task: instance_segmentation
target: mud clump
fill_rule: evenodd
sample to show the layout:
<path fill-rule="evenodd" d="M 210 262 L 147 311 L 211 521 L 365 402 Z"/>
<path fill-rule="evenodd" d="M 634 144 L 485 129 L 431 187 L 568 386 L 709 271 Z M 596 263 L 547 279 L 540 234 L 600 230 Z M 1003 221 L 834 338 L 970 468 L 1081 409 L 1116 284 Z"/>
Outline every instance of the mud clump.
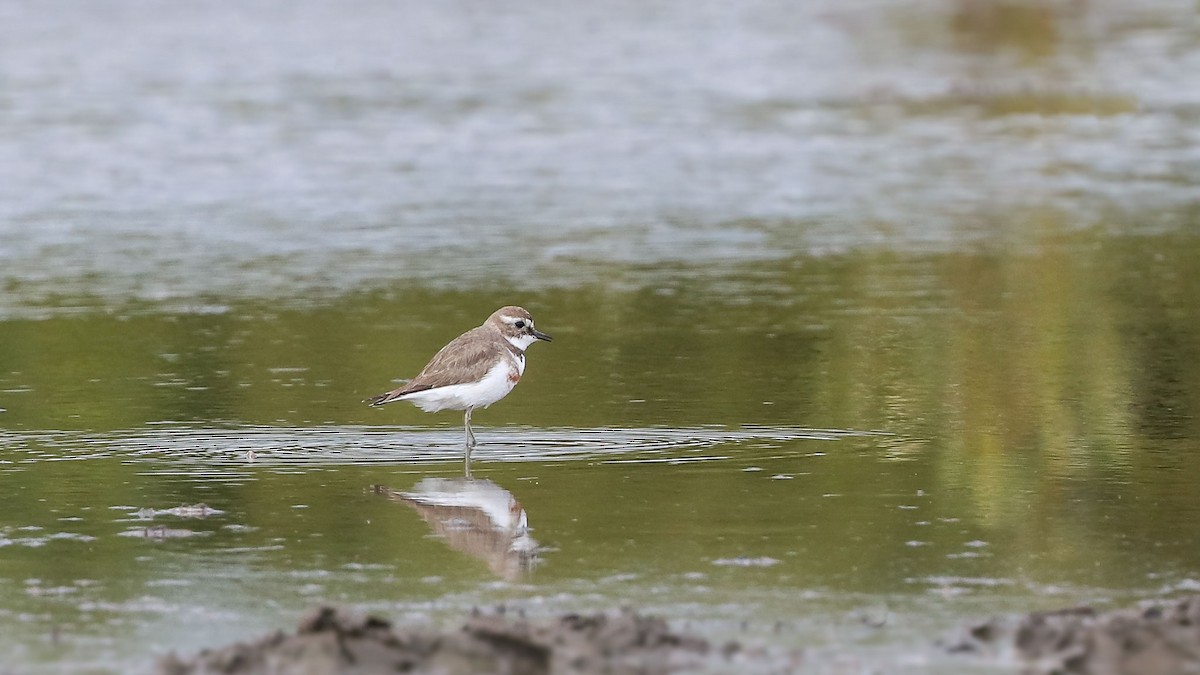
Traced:
<path fill-rule="evenodd" d="M 950 651 L 985 654 L 1012 650 L 1027 674 L 1051 673 L 1101 675 L 1174 675 L 1184 673 L 1200 673 L 1200 596 L 1193 596 L 1167 604 L 1154 604 L 1138 609 L 1099 612 L 1089 607 L 1032 613 L 1017 620 L 994 619 L 971 627 L 963 637 L 949 645 Z"/>
<path fill-rule="evenodd" d="M 504 615 L 472 615 L 456 628 L 440 631 L 430 627 L 400 628 L 380 618 L 331 607 L 320 607 L 303 619 L 296 633 L 277 632 L 250 643 L 240 643 L 184 659 L 171 654 L 160 661 L 157 672 L 162 675 L 325 674 L 425 673 L 443 675 L 482 673 L 521 675 L 595 673 L 648 675 L 734 666 L 742 650 L 735 642 L 716 649 L 702 638 L 672 632 L 665 621 L 629 612 L 588 615 L 570 614 L 551 619 L 534 620 Z"/>
<path fill-rule="evenodd" d="M 570 614 L 534 619 L 503 612 L 471 615 L 453 627 L 396 626 L 387 620 L 333 607 L 321 607 L 311 612 L 292 634 L 279 631 L 251 642 L 205 651 L 185 659 L 171 654 L 158 662 L 159 675 L 305 675 L 405 673 L 424 675 L 537 675 L 717 673 L 876 672 L 855 664 L 854 655 L 745 647 L 734 641 L 719 647 L 700 637 L 672 631 L 664 620 L 628 611 L 598 614 Z M 1200 595 L 1131 609 L 1103 612 L 1083 607 L 994 619 L 961 628 L 954 640 L 938 643 L 945 656 L 977 660 L 975 664 L 1029 674 L 1146 675 L 1200 674 Z M 918 649 L 938 651 L 931 642 Z"/>

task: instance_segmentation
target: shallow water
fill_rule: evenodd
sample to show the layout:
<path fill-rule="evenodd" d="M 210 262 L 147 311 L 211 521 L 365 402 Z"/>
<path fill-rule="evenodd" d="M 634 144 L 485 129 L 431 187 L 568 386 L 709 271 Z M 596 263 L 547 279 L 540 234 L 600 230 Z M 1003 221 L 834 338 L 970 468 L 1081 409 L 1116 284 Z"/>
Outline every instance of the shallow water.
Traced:
<path fill-rule="evenodd" d="M 475 416 L 479 439 L 472 474 L 491 496 L 468 512 L 424 512 L 386 494 L 419 492 L 423 480 L 462 476 L 459 414 L 428 415 L 408 406 L 365 407 L 360 400 L 415 370 L 440 343 L 516 289 L 349 295 L 332 304 L 273 312 L 252 302 L 219 314 L 93 313 L 0 323 L 5 356 L 1 489 L 8 497 L 1 533 L 6 652 L 18 663 L 125 668 L 167 648 L 188 651 L 291 624 L 305 608 L 321 601 L 349 602 L 413 621 L 447 621 L 478 605 L 505 603 L 532 614 L 636 604 L 715 636 L 828 651 L 830 662 L 941 664 L 932 640 L 974 616 L 1083 602 L 1114 603 L 1196 588 L 1199 547 L 1196 446 L 1195 283 L 1200 240 L 1166 235 L 1115 240 L 1091 236 L 1042 254 L 853 255 L 802 260 L 713 277 L 691 268 L 659 269 L 645 291 L 613 291 L 604 285 L 537 293 L 531 303 L 556 342 L 531 348 L 527 376 L 509 398 Z M 505 512 L 504 492 L 523 509 L 533 542 L 523 562 L 467 513 Z M 485 545 L 448 535 L 463 528 L 488 534 Z"/>
<path fill-rule="evenodd" d="M 933 641 L 972 618 L 1085 602 L 1112 605 L 1200 589 L 1200 454 L 1200 213 L 1197 208 L 1200 32 L 1188 3 L 803 3 L 749 2 L 735 10 L 680 4 L 562 8 L 300 3 L 58 3 L 52 12 L 0 6 L 0 496 L 0 670 L 16 672 L 138 672 L 168 650 L 188 652 L 290 626 L 317 602 L 350 603 L 408 622 L 449 622 L 478 605 L 539 614 L 634 605 L 710 636 L 809 651 L 813 668 L 988 669 L 1012 664 L 944 655 Z M 461 416 L 360 402 L 414 374 L 444 342 L 512 302 L 527 306 L 556 341 L 531 348 L 526 376 L 511 396 L 476 416 L 473 482 L 462 481 Z"/>

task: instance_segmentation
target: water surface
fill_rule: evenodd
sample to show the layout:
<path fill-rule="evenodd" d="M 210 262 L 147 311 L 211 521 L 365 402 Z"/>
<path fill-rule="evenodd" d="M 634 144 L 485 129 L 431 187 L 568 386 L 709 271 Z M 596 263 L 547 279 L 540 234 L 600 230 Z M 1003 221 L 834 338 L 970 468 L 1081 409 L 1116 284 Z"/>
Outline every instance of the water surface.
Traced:
<path fill-rule="evenodd" d="M 1013 664 L 945 655 L 933 641 L 972 618 L 1086 602 L 1112 607 L 1200 588 L 1200 454 L 1200 237 L 1196 13 L 1189 3 L 741 3 L 736 7 L 610 3 L 586 7 L 297 3 L 114 2 L 0 7 L 0 496 L 0 656 L 13 672 L 139 672 L 167 650 L 188 652 L 290 626 L 317 602 L 349 603 L 404 621 L 447 624 L 479 605 L 537 615 L 634 605 L 709 636 L 808 651 L 814 668 L 1005 669 Z M 527 306 L 556 341 L 532 348 L 520 387 L 476 416 L 475 482 L 463 481 L 460 415 L 360 403 L 415 373 L 444 342 L 511 302 Z"/>
<path fill-rule="evenodd" d="M 520 574 L 431 530 L 427 515 L 376 491 L 411 492 L 428 479 L 462 476 L 460 415 L 397 406 L 368 409 L 360 399 L 415 371 L 440 342 L 515 291 L 365 293 L 303 310 L 270 311 L 252 302 L 219 314 L 133 312 L 3 322 L 5 427 L 0 482 L 9 499 L 1 535 L 8 651 L 22 664 L 67 656 L 117 669 L 166 649 L 191 650 L 287 624 L 319 600 L 351 603 L 415 621 L 448 621 L 475 606 L 509 603 L 535 613 L 636 604 L 712 634 L 857 654 L 854 659 L 938 663 L 932 640 L 972 616 L 1085 602 L 1114 603 L 1195 588 L 1200 544 L 1194 454 L 1196 381 L 1194 280 L 1200 242 L 1186 236 L 1109 240 L 1101 236 L 1038 254 L 855 255 L 751 265 L 744 273 L 698 279 L 694 268 L 658 269 L 645 290 L 615 292 L 603 286 L 539 293 L 529 303 L 557 341 L 530 350 L 528 376 L 507 400 L 475 416 L 480 441 L 472 473 L 520 505 L 537 547 Z"/>

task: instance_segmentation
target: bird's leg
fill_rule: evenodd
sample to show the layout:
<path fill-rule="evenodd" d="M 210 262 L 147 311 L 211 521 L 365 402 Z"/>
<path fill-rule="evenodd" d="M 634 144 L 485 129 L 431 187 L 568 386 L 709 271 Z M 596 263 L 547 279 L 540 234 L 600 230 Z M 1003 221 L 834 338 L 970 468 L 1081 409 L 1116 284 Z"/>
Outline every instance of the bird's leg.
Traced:
<path fill-rule="evenodd" d="M 476 446 L 476 440 L 471 425 L 471 420 L 472 408 L 467 408 L 464 415 L 465 437 L 466 445 L 468 452 Z"/>
<path fill-rule="evenodd" d="M 465 437 L 465 448 L 464 471 L 467 478 L 471 478 L 470 459 L 471 452 L 477 442 L 472 430 L 470 421 L 471 419 L 472 408 L 466 408 L 464 417 Z"/>

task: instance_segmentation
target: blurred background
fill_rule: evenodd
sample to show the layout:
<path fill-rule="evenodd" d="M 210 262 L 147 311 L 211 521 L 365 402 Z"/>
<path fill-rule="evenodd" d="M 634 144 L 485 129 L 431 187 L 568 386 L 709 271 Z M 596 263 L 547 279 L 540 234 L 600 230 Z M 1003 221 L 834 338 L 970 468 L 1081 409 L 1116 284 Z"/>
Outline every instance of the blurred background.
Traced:
<path fill-rule="evenodd" d="M 291 625 L 305 606 L 325 599 L 433 621 L 497 598 L 543 612 L 635 602 L 723 637 L 751 618 L 785 622 L 757 638 L 927 663 L 926 638 L 973 615 L 1084 602 L 1113 604 L 1200 588 L 1200 453 L 1200 12 L 1194 0 L 907 0 L 574 3 L 512 2 L 56 0 L 0 3 L 0 491 L 7 503 L 0 521 L 0 646 L 23 668 L 129 668 L 151 655 Z M 417 371 L 440 345 L 505 304 L 524 304 L 556 342 L 534 348 L 520 388 L 476 418 L 478 472 L 519 498 L 547 552 L 532 579 L 496 581 L 486 565 L 449 551 L 414 511 L 364 492 L 373 482 L 406 491 L 424 474 L 456 475 L 461 416 L 359 403 Z M 864 611 L 905 616 L 881 632 L 853 619 Z M 165 509 L 200 502 L 220 511 L 198 519 Z"/>
<path fill-rule="evenodd" d="M 41 315 L 53 308 L 110 307 L 141 301 L 179 305 L 247 296 L 306 302 L 409 282 L 424 286 L 513 283 L 523 288 L 575 286 L 640 266 L 679 262 L 699 269 L 884 250 L 900 253 L 994 250 L 1034 253 L 1069 235 L 1124 236 L 1188 232 L 1196 224 L 1198 24 L 1194 2 L 960 0 L 823 2 L 514 4 L 373 2 L 230 3 L 111 0 L 98 3 L 2 4 L 3 87 L 0 93 L 0 223 L 4 316 Z"/>

